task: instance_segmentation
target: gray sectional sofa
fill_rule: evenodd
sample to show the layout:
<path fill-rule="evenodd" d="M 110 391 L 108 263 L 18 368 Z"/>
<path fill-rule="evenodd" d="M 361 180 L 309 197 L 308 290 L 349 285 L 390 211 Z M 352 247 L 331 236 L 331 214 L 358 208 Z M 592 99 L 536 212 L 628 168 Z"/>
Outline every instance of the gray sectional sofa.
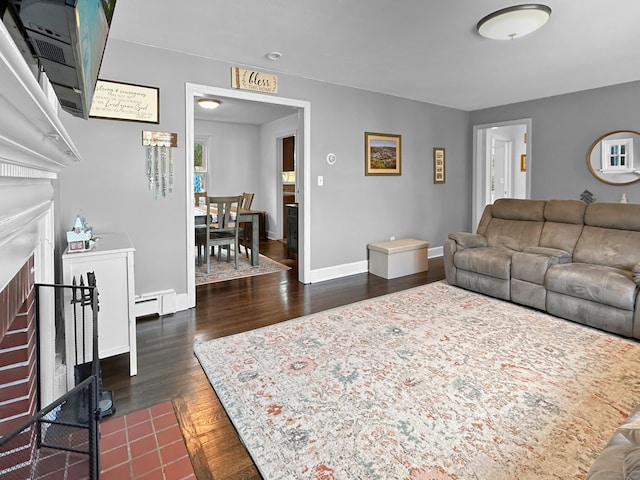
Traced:
<path fill-rule="evenodd" d="M 628 438 L 618 429 L 613 435 L 601 453 L 592 465 L 587 475 L 586 480 L 640 480 L 640 445 Z M 628 417 L 623 423 L 623 427 L 637 425 L 640 421 L 640 407 L 637 407 Z M 635 436 L 640 436 L 640 428 L 637 434 L 631 434 Z"/>
<path fill-rule="evenodd" d="M 576 200 L 547 200 L 500 199 L 486 207 L 475 234 L 463 232 L 451 233 L 444 245 L 444 260 L 446 280 L 450 284 L 542 310 L 557 316 L 624 336 L 640 339 L 640 204 L 595 203 L 589 204 Z"/>

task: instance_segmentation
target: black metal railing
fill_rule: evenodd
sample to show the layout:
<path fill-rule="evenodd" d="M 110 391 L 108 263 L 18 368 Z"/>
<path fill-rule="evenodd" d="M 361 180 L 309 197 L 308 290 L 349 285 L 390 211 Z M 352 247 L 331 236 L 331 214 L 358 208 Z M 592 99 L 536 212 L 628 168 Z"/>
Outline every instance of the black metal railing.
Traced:
<path fill-rule="evenodd" d="M 51 478 L 67 478 L 77 480 L 97 480 L 99 476 L 99 430 L 98 423 L 101 417 L 100 401 L 101 393 L 101 377 L 98 353 L 98 294 L 93 273 L 88 273 L 86 286 L 81 276 L 79 285 L 74 281 L 72 285 L 36 284 L 36 339 L 39 333 L 41 289 L 52 288 L 59 294 L 56 298 L 69 299 L 73 316 L 75 339 L 75 387 L 36 414 L 14 431 L 0 438 L 0 478 L 10 480 L 35 479 L 54 474 Z M 91 336 L 92 344 L 91 361 L 87 362 L 81 352 L 86 355 L 85 327 L 90 319 L 92 329 Z M 72 362 L 71 353 L 67 352 L 66 362 Z M 39 378 L 39 365 L 36 369 Z M 78 340 L 82 337 L 81 346 Z"/>

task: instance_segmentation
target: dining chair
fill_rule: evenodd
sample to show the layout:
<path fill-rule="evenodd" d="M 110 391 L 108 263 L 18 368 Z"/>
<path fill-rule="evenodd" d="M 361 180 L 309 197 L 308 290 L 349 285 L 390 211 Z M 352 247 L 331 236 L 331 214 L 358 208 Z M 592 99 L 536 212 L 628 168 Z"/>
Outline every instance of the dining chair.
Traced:
<path fill-rule="evenodd" d="M 234 257 L 236 270 L 238 268 L 239 242 L 239 226 L 240 222 L 236 221 L 236 216 L 240 208 L 242 201 L 242 196 L 235 196 L 213 197 L 207 197 L 206 234 L 207 274 L 211 273 L 210 272 L 211 247 L 218 246 L 218 260 L 220 260 L 221 252 L 223 246 L 228 247 L 227 256 L 227 261 L 230 262 L 231 248 L 233 244 L 235 251 Z"/>
<path fill-rule="evenodd" d="M 194 195 L 194 202 L 195 206 L 198 206 L 206 203 L 207 193 L 208 192 L 195 192 Z"/>
<path fill-rule="evenodd" d="M 201 265 L 202 252 L 206 247 L 206 224 L 200 225 L 195 225 L 195 245 L 197 249 L 197 264 Z M 207 192 L 194 192 L 194 206 L 206 205 Z"/>
<path fill-rule="evenodd" d="M 250 229 L 253 228 L 251 224 L 247 222 L 242 222 L 240 225 L 239 236 L 245 249 L 245 253 L 248 259 L 249 257 L 249 251 L 247 246 L 250 241 L 251 235 Z M 244 192 L 242 195 L 242 199 L 241 210 L 250 210 L 254 196 L 254 193 L 250 193 Z"/>

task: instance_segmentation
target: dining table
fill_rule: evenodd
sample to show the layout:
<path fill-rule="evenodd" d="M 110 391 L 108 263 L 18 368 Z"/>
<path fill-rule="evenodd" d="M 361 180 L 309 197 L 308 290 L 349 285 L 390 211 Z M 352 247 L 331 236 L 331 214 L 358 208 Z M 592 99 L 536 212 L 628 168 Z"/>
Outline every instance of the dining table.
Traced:
<path fill-rule="evenodd" d="M 252 266 L 259 266 L 259 251 L 260 217 L 263 212 L 255 210 L 240 209 L 239 214 L 236 215 L 236 220 L 240 222 L 252 223 L 251 252 L 250 262 Z M 206 225 L 207 209 L 207 205 L 194 205 L 194 223 L 196 228 Z M 215 215 L 215 207 L 212 207 L 212 215 Z M 212 221 L 216 221 L 215 217 Z"/>

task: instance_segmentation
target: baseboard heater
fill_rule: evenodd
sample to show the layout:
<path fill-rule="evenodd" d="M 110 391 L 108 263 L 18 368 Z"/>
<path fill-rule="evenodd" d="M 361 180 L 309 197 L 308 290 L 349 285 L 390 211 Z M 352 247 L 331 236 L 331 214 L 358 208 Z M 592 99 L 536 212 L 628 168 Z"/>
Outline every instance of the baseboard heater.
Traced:
<path fill-rule="evenodd" d="M 135 297 L 135 316 L 140 317 L 152 315 L 156 314 L 161 316 L 176 313 L 176 292 L 173 290 L 164 290 L 162 291 L 152 292 L 140 295 Z"/>

